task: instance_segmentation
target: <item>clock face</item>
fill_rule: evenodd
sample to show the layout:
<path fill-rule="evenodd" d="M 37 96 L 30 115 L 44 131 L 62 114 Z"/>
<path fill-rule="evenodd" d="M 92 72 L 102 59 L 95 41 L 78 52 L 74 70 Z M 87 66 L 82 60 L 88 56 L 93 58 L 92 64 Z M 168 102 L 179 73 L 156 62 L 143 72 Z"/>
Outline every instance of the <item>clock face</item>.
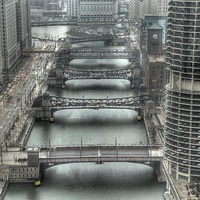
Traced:
<path fill-rule="evenodd" d="M 157 39 L 158 38 L 158 34 L 155 33 L 152 35 L 153 39 Z"/>

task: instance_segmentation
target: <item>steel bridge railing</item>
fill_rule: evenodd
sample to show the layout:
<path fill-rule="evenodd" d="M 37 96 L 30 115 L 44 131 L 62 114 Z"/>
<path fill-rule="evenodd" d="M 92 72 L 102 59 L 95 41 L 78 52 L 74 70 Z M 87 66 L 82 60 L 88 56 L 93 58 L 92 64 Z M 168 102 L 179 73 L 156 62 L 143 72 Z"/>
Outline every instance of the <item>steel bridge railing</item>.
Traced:
<path fill-rule="evenodd" d="M 116 70 L 98 71 L 93 71 L 89 70 L 89 71 L 78 70 L 68 69 L 64 70 L 64 76 L 67 80 L 76 79 L 125 79 L 129 80 L 132 76 L 133 78 L 133 68 L 129 68 L 131 69 Z"/>
<path fill-rule="evenodd" d="M 131 97 L 133 96 L 121 98 L 116 98 L 96 99 L 87 99 L 83 98 L 81 99 L 73 98 L 69 98 L 53 96 L 48 96 L 50 104 L 49 105 L 45 105 L 45 107 L 51 107 L 54 111 L 64 109 L 73 109 L 79 108 L 77 109 L 86 108 L 96 109 L 100 108 L 127 109 L 133 109 L 141 107 L 145 105 L 149 100 L 153 100 L 147 95 L 141 95 L 143 96 Z M 43 96 L 40 96 L 35 99 L 32 106 L 34 108 L 43 106 L 42 105 L 42 100 Z"/>

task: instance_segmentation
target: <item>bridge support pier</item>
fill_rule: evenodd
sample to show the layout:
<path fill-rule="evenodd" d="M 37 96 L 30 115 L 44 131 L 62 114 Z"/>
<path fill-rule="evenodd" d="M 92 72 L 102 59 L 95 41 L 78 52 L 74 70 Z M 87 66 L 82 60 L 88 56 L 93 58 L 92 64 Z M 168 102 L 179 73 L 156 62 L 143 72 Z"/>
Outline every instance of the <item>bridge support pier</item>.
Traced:
<path fill-rule="evenodd" d="M 141 74 L 141 66 L 139 62 L 136 62 L 133 67 L 134 70 L 133 75 L 134 76 L 133 81 L 133 87 L 135 88 L 139 88 L 140 85 L 142 81 Z"/>
<path fill-rule="evenodd" d="M 107 40 L 103 43 L 106 45 L 109 45 L 114 43 L 113 40 L 114 39 L 109 39 L 111 40 Z"/>
<path fill-rule="evenodd" d="M 138 108 L 140 107 L 136 108 L 135 107 L 135 111 L 139 112 L 138 113 L 138 115 L 137 120 L 140 121 L 141 121 L 143 117 L 142 108 Z"/>
<path fill-rule="evenodd" d="M 159 163 L 155 163 L 154 165 L 154 169 L 158 180 L 158 182 L 165 182 L 166 180 L 165 176 L 162 169 L 162 164 L 160 161 Z"/>
<path fill-rule="evenodd" d="M 129 80 L 130 82 L 130 88 L 134 88 L 134 81 L 133 76 L 130 76 Z"/>
<path fill-rule="evenodd" d="M 56 77 L 55 82 L 55 87 L 65 89 L 66 85 L 65 87 L 65 82 L 66 80 L 62 77 Z"/>

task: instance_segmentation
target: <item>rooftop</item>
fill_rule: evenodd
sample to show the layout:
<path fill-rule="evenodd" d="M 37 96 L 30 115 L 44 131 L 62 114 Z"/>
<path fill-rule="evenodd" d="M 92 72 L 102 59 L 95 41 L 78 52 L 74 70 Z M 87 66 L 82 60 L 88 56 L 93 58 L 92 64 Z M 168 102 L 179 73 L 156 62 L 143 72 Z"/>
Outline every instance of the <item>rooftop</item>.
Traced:
<path fill-rule="evenodd" d="M 147 29 L 149 30 L 162 30 L 164 29 L 160 26 L 156 24 L 154 24 Z"/>

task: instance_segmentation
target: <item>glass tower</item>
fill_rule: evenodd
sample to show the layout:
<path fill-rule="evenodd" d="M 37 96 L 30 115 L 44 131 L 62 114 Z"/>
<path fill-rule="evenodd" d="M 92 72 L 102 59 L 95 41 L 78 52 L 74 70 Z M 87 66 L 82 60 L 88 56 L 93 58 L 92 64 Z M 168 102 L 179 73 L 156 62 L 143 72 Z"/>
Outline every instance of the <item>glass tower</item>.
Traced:
<path fill-rule="evenodd" d="M 169 80 L 165 92 L 165 123 L 164 130 L 165 140 L 164 153 L 166 160 L 167 158 L 169 173 L 174 178 L 180 181 L 184 181 L 188 183 L 199 182 L 200 176 L 200 0 L 171 0 L 169 3 L 168 24 L 166 62 L 167 60 L 168 78 Z"/>

